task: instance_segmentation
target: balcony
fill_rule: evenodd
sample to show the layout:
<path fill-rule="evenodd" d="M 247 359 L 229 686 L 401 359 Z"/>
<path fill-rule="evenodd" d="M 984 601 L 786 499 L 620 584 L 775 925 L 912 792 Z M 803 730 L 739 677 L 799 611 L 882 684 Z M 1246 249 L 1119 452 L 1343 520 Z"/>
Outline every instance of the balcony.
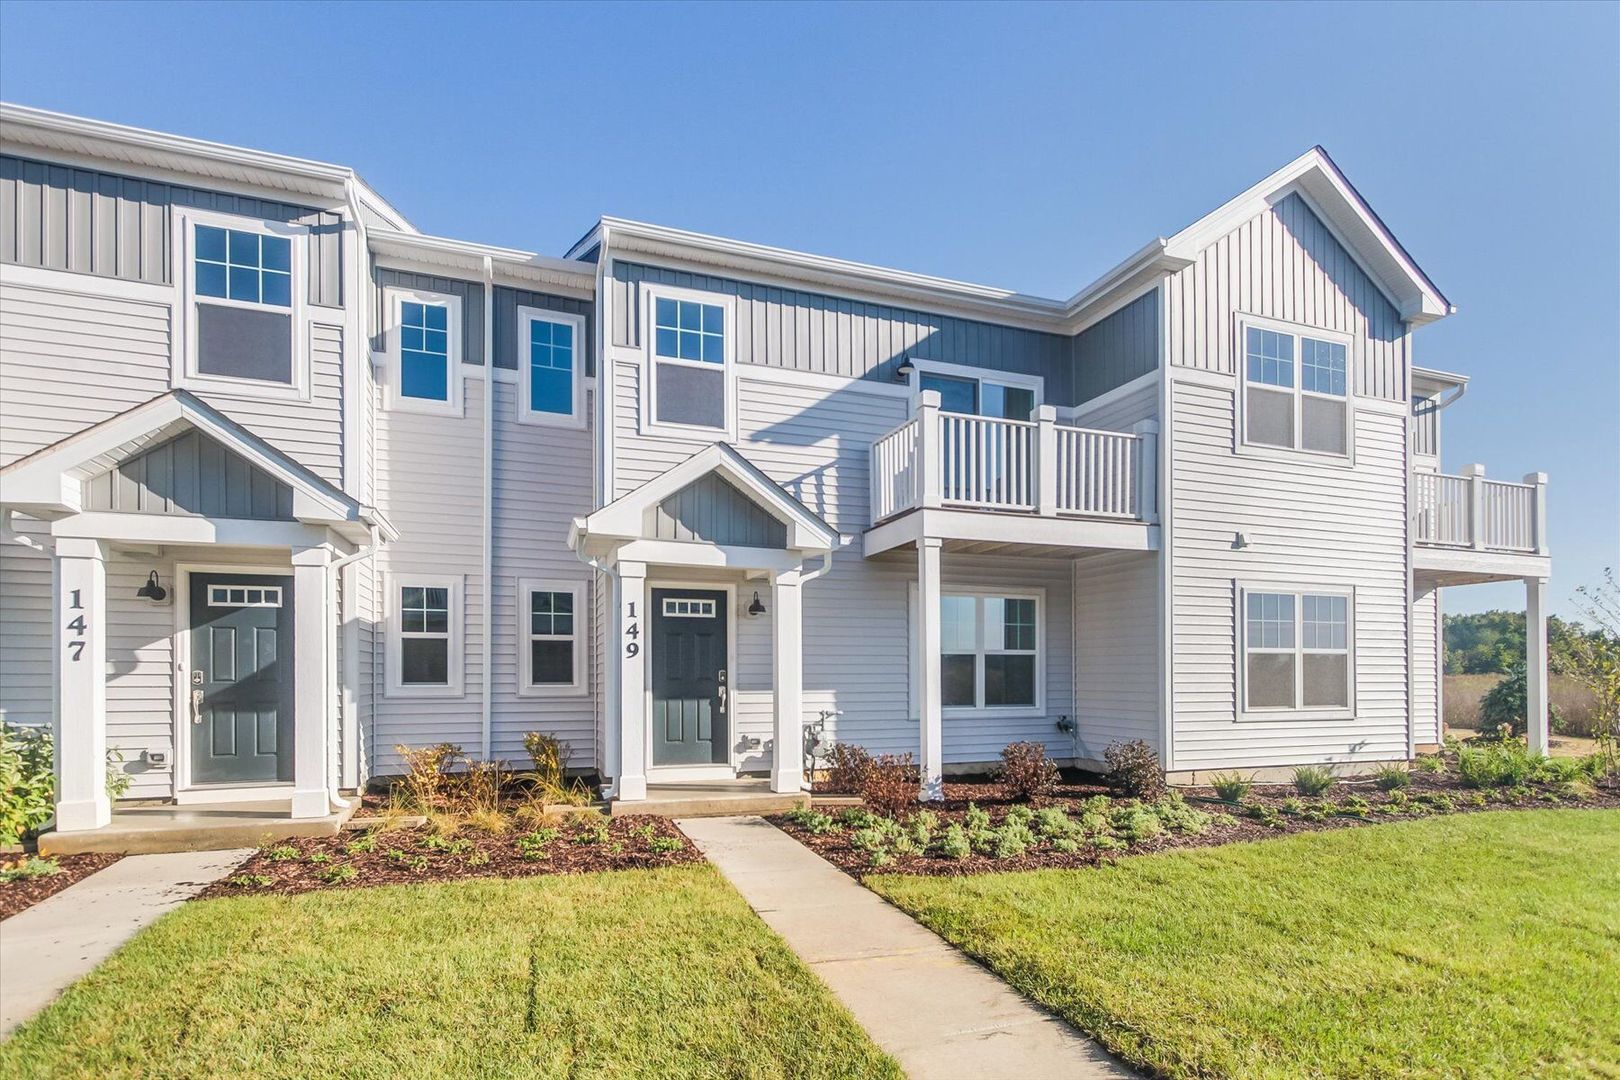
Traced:
<path fill-rule="evenodd" d="M 988 551 L 1009 547 L 1050 549 L 1052 553 L 1090 548 L 1150 550 L 1157 547 L 1157 422 L 1144 420 L 1130 432 L 1094 430 L 1058 424 L 1054 407 L 1041 406 L 1032 422 L 941 412 L 937 394 L 925 391 L 911 418 L 873 443 L 870 460 L 872 527 L 865 536 L 867 556 L 927 538 L 948 542 L 953 550 Z"/>
<path fill-rule="evenodd" d="M 1413 472 L 1410 493 L 1414 570 L 1429 583 L 1448 584 L 1547 576 L 1550 564 L 1546 538 L 1546 473 L 1529 474 L 1519 483 L 1487 479 L 1483 465 L 1469 465 L 1460 476 L 1424 471 Z"/>

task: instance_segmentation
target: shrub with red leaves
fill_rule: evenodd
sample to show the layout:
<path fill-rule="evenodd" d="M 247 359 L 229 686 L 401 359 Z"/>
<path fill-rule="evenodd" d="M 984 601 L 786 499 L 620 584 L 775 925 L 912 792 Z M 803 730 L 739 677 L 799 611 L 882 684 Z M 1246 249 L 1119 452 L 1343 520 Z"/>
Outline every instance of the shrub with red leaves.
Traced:
<path fill-rule="evenodd" d="M 861 792 L 866 775 L 873 765 L 872 756 L 861 746 L 850 743 L 835 743 L 828 750 L 825 756 L 826 781 L 830 790 L 845 793 L 856 793 Z"/>
<path fill-rule="evenodd" d="M 900 755 L 884 754 L 871 761 L 861 781 L 860 793 L 868 808 L 878 814 L 897 819 L 917 805 L 920 792 L 920 776 L 911 753 Z"/>
<path fill-rule="evenodd" d="M 1055 789 L 1059 779 L 1059 772 L 1054 762 L 1047 758 L 1044 745 L 1038 742 L 1019 742 L 1007 745 L 1001 753 L 1003 765 L 998 777 L 1008 797 L 1015 800 L 1031 801 L 1046 797 Z"/>

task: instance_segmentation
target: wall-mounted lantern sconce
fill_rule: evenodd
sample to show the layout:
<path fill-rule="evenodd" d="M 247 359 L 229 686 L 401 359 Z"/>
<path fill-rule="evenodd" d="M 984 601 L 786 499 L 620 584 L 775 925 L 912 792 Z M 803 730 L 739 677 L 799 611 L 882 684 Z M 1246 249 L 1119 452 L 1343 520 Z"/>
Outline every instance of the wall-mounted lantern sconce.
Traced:
<path fill-rule="evenodd" d="M 756 589 L 753 594 L 753 598 L 747 609 L 747 614 L 752 617 L 756 617 L 765 613 L 766 609 L 761 600 L 759 592 Z"/>
<path fill-rule="evenodd" d="M 157 602 L 161 602 L 167 598 L 167 590 L 160 585 L 157 572 L 153 570 L 149 574 L 147 581 L 137 590 L 137 597 Z"/>
<path fill-rule="evenodd" d="M 903 357 L 896 369 L 895 373 L 896 381 L 902 383 L 909 383 L 911 377 L 916 370 L 914 365 L 909 357 Z"/>

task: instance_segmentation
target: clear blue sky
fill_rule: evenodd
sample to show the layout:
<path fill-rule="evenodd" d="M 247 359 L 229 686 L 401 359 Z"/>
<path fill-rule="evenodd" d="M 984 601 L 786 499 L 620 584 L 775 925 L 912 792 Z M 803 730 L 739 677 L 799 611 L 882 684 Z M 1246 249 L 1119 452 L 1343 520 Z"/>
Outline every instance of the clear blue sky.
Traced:
<path fill-rule="evenodd" d="M 772 6 L 184 5 L 48 5 L 9 0 L 0 9 L 0 95 L 7 100 L 354 166 L 427 232 L 558 254 L 603 213 L 1063 297 L 1154 237 L 1175 231 L 1315 143 L 1324 145 L 1460 312 L 1416 335 L 1418 362 L 1475 376 L 1466 399 L 1446 414 L 1446 468 L 1480 460 L 1495 477 L 1549 472 L 1556 609 L 1620 554 L 1620 5 L 1316 5 Z M 1522 606 L 1522 589 L 1507 585 L 1448 590 L 1450 611 Z"/>

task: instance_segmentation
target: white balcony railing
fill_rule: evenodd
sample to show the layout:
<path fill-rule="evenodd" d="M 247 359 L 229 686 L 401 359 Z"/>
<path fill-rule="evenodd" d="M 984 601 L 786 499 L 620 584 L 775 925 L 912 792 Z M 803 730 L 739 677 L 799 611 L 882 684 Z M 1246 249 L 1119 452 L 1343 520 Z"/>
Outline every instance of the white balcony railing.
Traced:
<path fill-rule="evenodd" d="M 1523 484 L 1486 479 L 1482 465 L 1469 465 L 1461 476 L 1422 471 L 1412 473 L 1412 536 L 1417 544 L 1502 552 L 1546 554 L 1546 474 L 1537 473 L 1526 476 Z"/>
<path fill-rule="evenodd" d="M 1131 432 L 1102 431 L 1059 425 L 1053 407 L 1041 406 L 1034 421 L 1019 421 L 940 412 L 937 393 L 924 392 L 912 418 L 874 442 L 871 452 L 871 510 L 874 523 L 918 507 L 939 506 L 1018 514 L 1083 516 L 1156 522 L 1156 421 L 1143 421 Z"/>

